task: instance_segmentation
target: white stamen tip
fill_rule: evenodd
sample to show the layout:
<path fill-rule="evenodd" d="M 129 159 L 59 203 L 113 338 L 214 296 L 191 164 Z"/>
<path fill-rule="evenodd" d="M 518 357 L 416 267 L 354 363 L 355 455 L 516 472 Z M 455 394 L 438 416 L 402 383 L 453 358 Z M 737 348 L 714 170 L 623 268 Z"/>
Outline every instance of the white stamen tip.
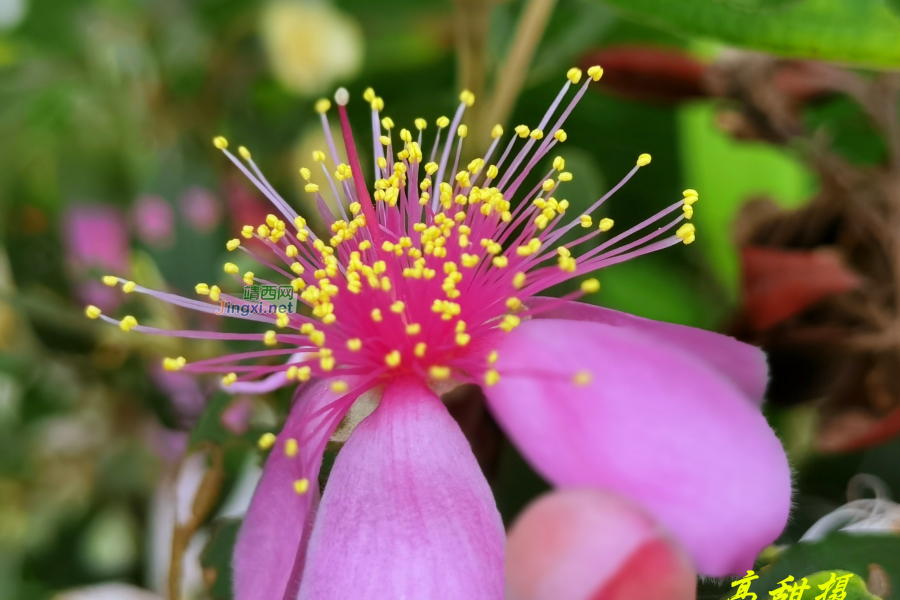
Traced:
<path fill-rule="evenodd" d="M 334 97 L 337 104 L 341 106 L 347 106 L 350 97 L 347 89 L 341 86 L 335 93 Z"/>

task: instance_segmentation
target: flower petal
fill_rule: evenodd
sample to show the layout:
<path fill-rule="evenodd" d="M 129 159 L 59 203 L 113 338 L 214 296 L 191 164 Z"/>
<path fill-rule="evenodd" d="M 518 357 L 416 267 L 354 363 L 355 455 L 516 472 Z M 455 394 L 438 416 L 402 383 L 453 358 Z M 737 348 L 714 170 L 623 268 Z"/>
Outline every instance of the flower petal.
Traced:
<path fill-rule="evenodd" d="M 550 492 L 531 504 L 517 519 L 509 533 L 506 562 L 506 600 L 694 600 L 696 596 L 696 577 L 686 556 L 667 537 L 657 524 L 634 504 L 612 493 L 586 489 Z"/>
<path fill-rule="evenodd" d="M 677 347 L 682 350 L 693 354 L 727 377 L 754 402 L 762 403 L 768 380 L 768 367 L 765 355 L 759 348 L 736 340 L 732 337 L 696 328 L 642 318 L 626 313 L 581 302 L 564 302 L 551 298 L 534 297 L 529 302 L 529 308 L 536 309 L 552 303 L 558 306 L 537 314 L 537 318 L 560 319 L 597 322 L 612 326 L 635 329 L 642 334 Z"/>
<path fill-rule="evenodd" d="M 492 494 L 463 435 L 438 398 L 418 381 L 399 381 L 388 386 L 378 408 L 357 427 L 335 462 L 313 527 L 299 600 L 394 600 L 402 598 L 437 600 L 501 600 L 503 593 L 503 527 Z"/>
<path fill-rule="evenodd" d="M 789 515 L 791 487 L 790 470 L 781 444 L 759 411 L 723 376 L 692 355 L 628 328 L 576 321 L 537 319 L 524 322 L 498 346 L 500 382 L 486 389 L 489 404 L 499 422 L 536 469 L 556 485 L 609 488 L 637 502 L 673 533 L 701 573 L 715 577 L 738 572 L 750 566 L 757 553 L 780 534 Z M 589 371 L 592 379 L 583 386 L 575 385 L 573 375 Z"/>
<path fill-rule="evenodd" d="M 313 383 L 298 396 L 284 427 L 271 451 L 242 526 L 235 548 L 233 561 L 235 594 L 236 600 L 279 600 L 284 596 L 290 581 L 296 594 L 296 577 L 291 578 L 294 571 L 301 572 L 304 555 L 304 537 L 308 537 L 309 515 L 319 496 L 317 480 L 325 445 L 349 407 L 356 395 L 341 396 L 331 391 L 329 379 Z M 294 488 L 294 481 L 308 479 L 309 492 L 299 495 Z M 297 445 L 295 456 L 288 456 L 288 440 L 295 440 Z"/>

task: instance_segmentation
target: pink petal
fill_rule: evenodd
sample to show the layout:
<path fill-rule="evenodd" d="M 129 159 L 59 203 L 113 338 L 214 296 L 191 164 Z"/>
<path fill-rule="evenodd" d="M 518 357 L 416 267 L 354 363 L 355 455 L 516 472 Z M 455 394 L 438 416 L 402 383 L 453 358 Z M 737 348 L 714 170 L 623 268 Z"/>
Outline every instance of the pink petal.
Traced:
<path fill-rule="evenodd" d="M 393 600 L 402 599 L 453 600 L 501 600 L 503 593 L 503 528 L 492 494 L 461 431 L 435 394 L 416 381 L 400 381 L 388 386 L 378 408 L 359 425 L 341 451 L 333 467 L 313 529 L 299 600 Z"/>
<path fill-rule="evenodd" d="M 518 518 L 509 532 L 506 561 L 506 600 L 694 600 L 696 596 L 696 577 L 687 558 L 652 519 L 632 503 L 612 493 L 586 489 L 553 492 L 534 502 Z"/>
<path fill-rule="evenodd" d="M 790 471 L 783 448 L 761 414 L 726 378 L 696 357 L 632 329 L 601 324 L 560 320 L 537 319 L 524 322 L 500 343 L 497 368 L 501 376 L 499 383 L 485 389 L 489 404 L 500 423 L 535 468 L 550 481 L 561 486 L 587 486 L 611 489 L 637 502 L 673 533 L 701 573 L 716 577 L 750 568 L 755 555 L 779 535 L 789 515 L 791 488 Z M 573 382 L 574 373 L 589 372 L 593 380 L 580 387 Z"/>
<path fill-rule="evenodd" d="M 318 475 L 325 445 L 353 400 L 352 395 L 341 398 L 330 389 L 330 380 L 315 382 L 299 395 L 284 427 L 271 451 L 243 524 L 235 547 L 233 563 L 235 600 L 281 600 L 291 582 L 293 589 L 292 598 L 296 595 L 297 577 L 293 572 L 301 573 L 310 511 L 318 499 Z M 304 478 L 309 479 L 309 491 L 301 495 L 294 490 L 294 482 Z M 293 457 L 287 456 L 285 449 L 288 438 L 298 441 L 298 453 Z"/>
<path fill-rule="evenodd" d="M 553 302 L 559 306 L 537 315 L 538 318 L 560 319 L 597 322 L 617 327 L 632 328 L 644 335 L 674 346 L 683 351 L 693 354 L 727 377 L 754 402 L 762 403 L 768 379 L 768 368 L 765 355 L 759 348 L 738 341 L 731 337 L 696 328 L 646 319 L 625 313 L 580 302 L 567 302 L 560 304 L 557 299 L 536 297 L 529 301 L 529 307 L 535 309 Z"/>

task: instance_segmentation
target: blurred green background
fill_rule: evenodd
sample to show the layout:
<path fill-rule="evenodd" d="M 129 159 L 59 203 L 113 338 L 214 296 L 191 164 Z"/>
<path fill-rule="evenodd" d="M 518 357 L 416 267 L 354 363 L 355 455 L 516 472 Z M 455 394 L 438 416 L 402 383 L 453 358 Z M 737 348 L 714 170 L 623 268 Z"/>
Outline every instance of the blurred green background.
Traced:
<path fill-rule="evenodd" d="M 742 303 L 741 266 L 733 229 L 740 208 L 750 197 L 768 197 L 783 207 L 801 207 L 821 188 L 820 176 L 808 166 L 809 148 L 759 139 L 738 141 L 720 119 L 729 99 L 710 91 L 703 70 L 739 49 L 838 63 L 867 80 L 900 65 L 900 1 L 887 0 L 334 0 L 0 0 L 0 600 L 49 599 L 71 588 L 115 580 L 167 594 L 173 530 L 183 537 L 183 598 L 230 598 L 227 557 L 261 459 L 253 445 L 260 432 L 279 425 L 290 399 L 287 391 L 259 398 L 225 396 L 210 382 L 164 373 L 158 366 L 161 355 L 207 356 L 222 351 L 216 344 L 181 342 L 126 334 L 83 317 L 85 303 L 172 327 L 216 328 L 218 323 L 141 298 L 123 298 L 97 282 L 99 275 L 111 273 L 192 296 L 196 282 L 215 283 L 226 255 L 224 244 L 246 222 L 258 223 L 268 210 L 263 200 L 209 142 L 216 134 L 248 147 L 277 190 L 304 214 L 311 213 L 298 171 L 323 140 L 314 101 L 344 84 L 351 92 L 351 118 L 359 135 L 369 123 L 361 92 L 372 85 L 399 127 L 453 112 L 463 86 L 478 96 L 469 127 L 535 125 L 574 65 L 586 66 L 609 57 L 630 76 L 589 91 L 565 126 L 569 138 L 561 151 L 575 177 L 567 191 L 574 209 L 587 206 L 624 176 L 641 152 L 654 160 L 603 209 L 618 223 L 633 224 L 675 201 L 688 186 L 702 192 L 695 218 L 699 241 L 604 270 L 598 303 L 647 317 L 711 329 L 725 329 Z M 822 454 L 813 443 L 818 406 L 805 403 L 768 409 L 797 469 L 796 510 L 782 542 L 791 545 L 818 519 L 846 502 L 846 487 L 854 473 L 870 473 L 900 494 L 900 444 L 892 438 L 848 452 Z M 843 98 L 830 98 L 800 115 L 812 132 L 827 132 L 831 150 L 857 168 L 880 168 L 885 162 L 884 143 L 860 110 Z M 900 582 L 899 516 L 892 536 L 877 542 L 837 540 L 798 569 L 864 569 L 876 562 Z M 491 480 L 506 522 L 547 486 L 503 443 Z M 728 584 L 705 582 L 700 597 L 721 597 Z M 203 510 L 189 510 L 199 487 L 212 493 Z M 655 62 L 653 51 L 676 57 L 673 63 Z"/>

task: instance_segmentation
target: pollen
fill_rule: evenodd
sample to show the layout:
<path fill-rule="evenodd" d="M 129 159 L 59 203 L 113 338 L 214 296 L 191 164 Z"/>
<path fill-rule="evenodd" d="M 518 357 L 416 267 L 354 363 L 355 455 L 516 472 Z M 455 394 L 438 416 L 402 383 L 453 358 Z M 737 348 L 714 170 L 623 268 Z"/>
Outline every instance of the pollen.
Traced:
<path fill-rule="evenodd" d="M 162 363 L 163 367 L 166 371 L 178 371 L 182 369 L 186 364 L 186 359 L 183 357 L 179 357 L 175 358 L 165 358 Z"/>
<path fill-rule="evenodd" d="M 344 393 L 349 390 L 349 386 L 347 382 L 340 380 L 339 381 L 335 381 L 331 383 L 331 390 L 336 393 Z"/>
<path fill-rule="evenodd" d="M 405 330 L 407 335 L 414 336 L 412 335 L 417 335 L 421 332 L 422 328 L 419 323 L 413 323 L 406 326 Z"/>
<path fill-rule="evenodd" d="M 420 342 L 415 345 L 414 352 L 415 356 L 419 358 L 423 358 L 426 354 L 427 346 L 424 342 Z"/>
<path fill-rule="evenodd" d="M 676 236 L 682 240 L 685 245 L 692 243 L 695 239 L 695 229 L 694 225 L 689 223 L 684 223 L 676 232 Z"/>
<path fill-rule="evenodd" d="M 381 310 L 376 308 L 371 311 L 370 315 L 373 321 L 378 322 L 382 322 L 383 318 Z"/>
<path fill-rule="evenodd" d="M 297 440 L 293 438 L 290 438 L 285 441 L 284 450 L 285 456 L 292 458 L 296 456 L 299 448 Z"/>
<path fill-rule="evenodd" d="M 121 331 L 129 332 L 132 328 L 137 326 L 138 322 L 134 316 L 128 315 L 123 318 L 119 324 Z"/>
<path fill-rule="evenodd" d="M 263 451 L 271 449 L 274 445 L 277 440 L 277 438 L 272 432 L 268 432 L 261 435 L 257 442 L 257 446 Z"/>
<path fill-rule="evenodd" d="M 352 338 L 347 340 L 346 344 L 348 349 L 355 352 L 360 350 L 362 346 L 362 342 L 360 338 Z"/>
<path fill-rule="evenodd" d="M 609 218 L 602 218 L 599 223 L 599 230 L 602 232 L 606 232 L 610 230 L 614 225 L 614 220 Z"/>
<path fill-rule="evenodd" d="M 600 290 L 601 286 L 600 281 L 594 278 L 592 278 L 583 281 L 580 286 L 581 291 L 585 293 L 595 293 Z"/>
<path fill-rule="evenodd" d="M 93 319 L 97 319 L 102 313 L 101 309 L 93 305 L 88 305 L 85 309 L 85 314 L 88 318 Z"/>
<path fill-rule="evenodd" d="M 397 350 L 393 350 L 385 356 L 385 362 L 389 367 L 394 368 L 398 367 L 401 362 L 401 353 Z"/>
<path fill-rule="evenodd" d="M 106 285 L 110 287 L 115 287 L 118 283 L 118 278 L 114 276 L 108 276 L 110 275 L 102 277 L 102 282 Z"/>
<path fill-rule="evenodd" d="M 227 387 L 231 385 L 237 381 L 237 374 L 232 372 L 233 373 L 229 373 L 222 378 L 222 384 Z"/>
<path fill-rule="evenodd" d="M 585 386 L 589 384 L 592 380 L 592 376 L 590 372 L 586 371 L 578 371 L 573 377 L 573 383 L 578 386 Z"/>
<path fill-rule="evenodd" d="M 492 386 L 496 384 L 500 381 L 500 376 L 497 370 L 493 369 L 488 369 L 485 374 L 485 382 L 487 386 Z"/>
<path fill-rule="evenodd" d="M 652 158 L 650 154 L 643 153 L 639 156 L 636 163 L 638 167 L 642 167 L 650 164 Z"/>
<path fill-rule="evenodd" d="M 309 489 L 310 481 L 306 478 L 302 478 L 294 481 L 293 486 L 294 491 L 299 495 L 303 495 L 307 493 Z"/>

